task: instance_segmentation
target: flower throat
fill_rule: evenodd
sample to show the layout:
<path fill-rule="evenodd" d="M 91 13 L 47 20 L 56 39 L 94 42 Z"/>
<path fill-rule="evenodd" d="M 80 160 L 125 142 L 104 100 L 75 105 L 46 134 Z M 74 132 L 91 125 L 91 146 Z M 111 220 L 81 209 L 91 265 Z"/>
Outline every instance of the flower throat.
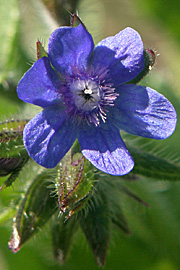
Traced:
<path fill-rule="evenodd" d="M 89 124 L 93 124 L 96 126 L 100 125 L 101 121 L 105 122 L 107 118 L 108 106 L 113 106 L 116 99 L 118 95 L 115 91 L 115 89 L 111 83 L 107 83 L 108 76 L 107 75 L 108 71 L 102 68 L 98 70 L 91 70 L 86 74 L 85 72 L 81 73 L 76 71 L 76 76 L 69 76 L 68 79 L 66 77 L 66 90 L 68 85 L 68 92 L 63 92 L 64 99 L 64 103 L 66 107 L 66 112 L 71 115 L 74 119 L 78 119 L 80 122 L 84 120 Z"/>

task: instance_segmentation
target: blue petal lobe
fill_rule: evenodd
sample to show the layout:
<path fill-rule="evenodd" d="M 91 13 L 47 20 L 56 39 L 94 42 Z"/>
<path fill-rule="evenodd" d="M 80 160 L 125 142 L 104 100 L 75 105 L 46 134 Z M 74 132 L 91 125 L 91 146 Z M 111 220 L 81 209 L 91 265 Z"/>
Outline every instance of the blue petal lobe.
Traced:
<path fill-rule="evenodd" d="M 51 67 L 50 63 L 47 57 L 43 57 L 36 62 L 34 64 L 24 75 L 20 81 L 17 87 L 17 93 L 19 98 L 25 102 L 29 103 L 43 107 L 49 106 L 59 102 L 61 96 L 57 89 L 59 88 L 60 90 L 60 81 L 58 76 L 55 72 Z"/>
<path fill-rule="evenodd" d="M 80 71 L 81 69 L 85 70 L 88 65 L 92 52 L 94 48 L 94 45 L 92 37 L 84 27 L 81 24 L 77 27 L 61 27 L 52 33 L 49 39 L 48 48 L 48 52 L 52 65 L 61 73 L 72 73 L 72 67 L 77 67 Z"/>
<path fill-rule="evenodd" d="M 68 120 L 66 115 L 58 109 L 54 108 L 48 107 L 34 117 L 25 127 L 23 137 L 25 146 L 28 153 L 31 158 L 39 164 L 47 168 L 52 168 L 56 166 L 59 161 L 60 161 L 70 148 L 74 142 L 77 136 L 78 129 Z"/>
<path fill-rule="evenodd" d="M 137 76 L 143 69 L 144 65 L 143 50 L 143 44 L 140 35 L 133 29 L 128 27 L 123 30 L 114 36 L 106 38 L 97 44 L 94 51 L 93 61 L 92 63 L 94 67 L 99 66 L 107 67 L 109 71 L 109 78 L 115 85 L 122 84 L 131 80 Z"/>
<path fill-rule="evenodd" d="M 128 173 L 133 169 L 134 163 L 125 145 L 120 136 L 119 131 L 115 128 L 108 128 L 91 127 L 87 126 L 84 130 L 80 132 L 79 141 L 83 155 L 96 167 L 100 170 L 106 173 L 114 175 L 123 175 Z"/>
<path fill-rule="evenodd" d="M 152 89 L 148 87 L 139 86 L 135 85 L 126 85 L 118 87 L 119 96 L 115 103 L 110 119 L 121 129 L 131 134 L 140 136 L 145 137 L 157 139 L 165 139 L 171 135 L 174 131 L 176 126 L 177 117 L 176 112 L 173 106 L 163 95 Z"/>

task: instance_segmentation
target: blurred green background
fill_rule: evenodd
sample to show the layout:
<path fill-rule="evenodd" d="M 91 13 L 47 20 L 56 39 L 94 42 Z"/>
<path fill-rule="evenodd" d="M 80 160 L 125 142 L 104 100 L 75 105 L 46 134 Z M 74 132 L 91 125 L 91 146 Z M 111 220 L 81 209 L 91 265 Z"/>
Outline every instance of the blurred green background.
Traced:
<path fill-rule="evenodd" d="M 119 198 L 128 221 L 131 232 L 130 236 L 125 235 L 114 228 L 111 238 L 110 248 L 104 269 L 145 270 L 180 270 L 180 182 L 154 181 L 150 179 L 141 178 L 141 180 L 123 183 L 151 206 L 147 208 L 121 193 Z M 91 0 L 80 0 L 78 7 L 79 15 L 93 36 L 96 43 L 106 36 L 114 35 L 127 26 L 134 28 L 141 34 L 145 47 L 152 48 L 157 54 L 156 64 L 151 73 L 140 84 L 150 86 L 163 94 L 173 103 L 179 116 L 180 110 L 180 24 L 179 20 L 180 4 L 179 0 L 135 0 Z M 16 86 L 18 81 L 24 73 L 36 59 L 36 42 L 39 38 L 46 46 L 51 32 L 59 26 L 52 12 L 51 0 L 44 1 L 45 5 L 38 0 L 0 0 L 0 120 L 8 119 L 26 109 L 24 105 L 16 96 Z M 48 225 L 16 254 L 12 254 L 8 249 L 7 245 L 12 228 L 12 219 L 5 219 L 8 207 L 16 197 L 19 191 L 18 187 L 24 179 L 21 179 L 10 188 L 0 193 L 0 270 L 29 269 L 37 270 L 60 269 L 66 270 L 87 269 L 100 269 L 96 265 L 91 251 L 81 231 L 76 235 L 69 260 L 65 265 L 59 265 L 53 260 L 51 248 L 51 240 L 48 233 Z M 179 159 L 180 147 L 179 139 L 180 135 L 180 126 L 178 122 L 175 133 L 165 141 L 151 143 L 149 147 L 154 149 L 157 145 L 157 151 L 161 151 L 164 158 Z"/>

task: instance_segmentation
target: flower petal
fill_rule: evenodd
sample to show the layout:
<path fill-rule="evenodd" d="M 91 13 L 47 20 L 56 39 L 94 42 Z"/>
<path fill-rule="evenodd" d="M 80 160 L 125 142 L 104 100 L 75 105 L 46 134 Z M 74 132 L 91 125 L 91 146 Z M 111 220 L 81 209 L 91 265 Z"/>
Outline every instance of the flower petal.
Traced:
<path fill-rule="evenodd" d="M 86 129 L 80 132 L 79 141 L 83 155 L 96 167 L 106 173 L 114 175 L 123 175 L 128 173 L 133 169 L 134 163 L 125 145 L 120 136 L 119 132 L 116 128 L 106 129 L 108 128 L 91 127 L 87 126 Z"/>
<path fill-rule="evenodd" d="M 43 57 L 36 62 L 34 64 L 24 75 L 20 81 L 17 88 L 17 93 L 19 98 L 25 102 L 30 103 L 43 107 L 49 106 L 56 103 L 60 100 L 61 95 L 59 94 L 57 90 L 60 86 L 60 81 L 58 76 L 52 68 L 47 57 Z"/>
<path fill-rule="evenodd" d="M 61 27 L 52 33 L 49 39 L 48 48 L 48 52 L 52 65 L 61 73 L 71 73 L 72 67 L 78 67 L 78 69 L 85 69 L 87 66 L 93 50 L 94 49 L 94 45 L 92 37 L 81 23 L 78 27 Z"/>
<path fill-rule="evenodd" d="M 125 85 L 119 87 L 119 96 L 112 111 L 112 121 L 117 124 L 119 128 L 131 134 L 150 138 L 159 139 L 164 139 L 170 136 L 175 130 L 177 117 L 176 112 L 174 108 L 170 102 L 161 94 L 154 90 L 148 87 L 139 86 L 135 85 Z"/>
<path fill-rule="evenodd" d="M 94 51 L 93 64 L 94 67 L 99 66 L 107 67 L 109 70 L 109 77 L 112 82 L 116 85 L 118 84 L 122 84 L 131 80 L 137 76 L 143 69 L 144 65 L 143 50 L 143 44 L 140 35 L 133 29 L 128 27 L 123 30 L 116 35 L 106 38 L 97 44 Z"/>
<path fill-rule="evenodd" d="M 67 118 L 65 114 L 58 109 L 49 107 L 46 108 L 32 119 L 25 127 L 24 132 L 24 143 L 30 157 L 34 160 L 39 164 L 47 168 L 52 168 L 56 166 L 59 161 L 60 161 L 70 148 L 74 142 L 77 137 L 77 127 L 70 122 Z"/>

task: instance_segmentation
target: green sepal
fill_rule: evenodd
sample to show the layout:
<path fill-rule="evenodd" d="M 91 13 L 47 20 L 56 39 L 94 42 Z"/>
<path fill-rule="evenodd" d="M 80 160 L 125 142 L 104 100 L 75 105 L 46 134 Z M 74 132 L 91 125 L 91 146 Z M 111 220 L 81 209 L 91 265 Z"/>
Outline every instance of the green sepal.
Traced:
<path fill-rule="evenodd" d="M 42 45 L 43 44 L 39 41 L 36 42 L 37 50 L 37 58 L 38 60 L 43 57 L 47 57 L 48 56 L 47 53 Z"/>
<path fill-rule="evenodd" d="M 114 202 L 112 206 L 110 208 L 110 217 L 113 224 L 115 225 L 125 233 L 128 234 L 130 234 L 130 230 L 128 224 L 124 215 L 121 207 L 120 204 Z"/>
<path fill-rule="evenodd" d="M 75 14 L 72 14 L 71 25 L 73 27 L 77 27 L 80 23 L 86 30 L 86 27 L 77 14 L 73 13 Z"/>
<path fill-rule="evenodd" d="M 100 190 L 98 190 L 98 192 L 93 195 L 89 201 L 86 209 L 82 213 L 78 215 L 81 227 L 95 256 L 96 263 L 99 265 L 104 266 L 109 246 L 110 236 L 110 220 L 108 200 L 104 193 Z"/>
<path fill-rule="evenodd" d="M 153 180 L 158 180 L 163 179 L 161 180 L 175 181 L 179 181 L 180 179 L 180 167 L 179 165 L 168 160 L 157 156 L 154 154 L 148 153 L 131 146 L 127 146 L 134 160 L 135 164 L 134 168 L 130 174 L 137 175 L 146 176 L 144 177 L 155 179 Z"/>
<path fill-rule="evenodd" d="M 145 207 L 149 207 L 149 204 L 144 201 L 140 198 L 133 192 L 126 187 L 121 185 L 120 190 L 127 195 L 139 203 L 145 206 Z M 128 177 L 127 178 L 128 180 Z"/>
<path fill-rule="evenodd" d="M 137 77 L 134 78 L 134 79 L 127 83 L 133 84 L 136 84 L 142 80 L 151 70 L 153 66 L 155 63 L 156 57 L 155 52 L 151 49 L 144 49 L 143 53 L 144 59 L 144 66 L 143 70 L 139 73 Z"/>
<path fill-rule="evenodd" d="M 71 154 L 72 158 L 76 153 L 81 153 L 81 148 L 79 143 L 78 140 L 76 140 L 71 149 Z"/>
<path fill-rule="evenodd" d="M 81 210 L 86 204 L 88 200 L 91 193 L 92 188 L 97 178 L 93 171 L 92 165 L 85 159 L 81 153 L 77 152 L 69 151 L 66 155 L 61 161 L 56 179 L 56 189 L 58 196 L 59 207 L 61 212 L 65 213 L 67 219 L 71 217 L 75 213 Z"/>
<path fill-rule="evenodd" d="M 99 181 L 96 186 L 97 193 L 97 197 L 98 195 L 99 190 L 102 191 L 103 189 L 103 193 L 107 196 L 105 197 L 108 198 L 109 209 L 109 213 L 107 213 L 110 217 L 111 223 L 113 223 L 116 227 L 117 228 L 121 229 L 124 233 L 129 234 L 130 234 L 130 230 L 121 205 L 121 192 L 125 193 L 124 192 L 124 186 L 123 188 L 121 179 L 118 179 L 117 176 L 115 177 L 111 175 L 107 175 L 101 174 L 100 177 Z"/>
<path fill-rule="evenodd" d="M 32 184 L 27 191 L 23 200 L 19 208 L 15 219 L 14 220 L 13 231 L 9 243 L 9 248 L 15 253 L 21 248 L 24 243 L 28 240 L 42 228 L 53 214 L 54 214 L 57 209 L 57 198 L 54 193 L 54 188 L 52 184 L 53 182 L 52 175 L 48 174 L 48 172 L 44 172 L 36 178 Z"/>
<path fill-rule="evenodd" d="M 72 243 L 73 237 L 76 231 L 77 227 L 77 220 L 75 216 L 71 217 L 70 219 L 66 221 L 66 218 L 63 214 L 62 216 L 56 217 L 53 221 L 51 230 L 52 238 L 52 243 L 53 253 L 56 260 L 61 263 L 64 263 L 67 259 L 70 252 L 71 246 L 72 248 Z"/>

